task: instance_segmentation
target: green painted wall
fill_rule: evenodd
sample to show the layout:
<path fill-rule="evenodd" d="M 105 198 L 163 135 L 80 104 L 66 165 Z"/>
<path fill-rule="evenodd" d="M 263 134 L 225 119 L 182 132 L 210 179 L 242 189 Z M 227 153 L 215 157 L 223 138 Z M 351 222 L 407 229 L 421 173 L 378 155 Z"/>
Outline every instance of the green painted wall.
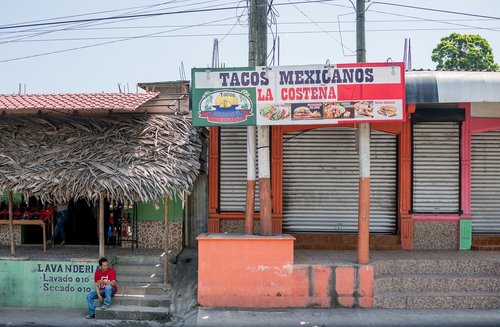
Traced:
<path fill-rule="evenodd" d="M 469 219 L 464 219 L 460 221 L 460 242 L 459 246 L 460 250 L 469 250 L 471 249 L 472 237 L 472 221 Z"/>
<path fill-rule="evenodd" d="M 164 199 L 157 202 L 158 209 L 155 208 L 155 202 L 140 202 L 136 203 L 137 207 L 137 213 L 139 221 L 164 221 L 165 213 L 165 205 Z M 182 222 L 184 214 L 183 213 L 184 206 L 183 199 L 179 197 L 174 198 L 170 198 L 168 205 L 168 218 L 170 222 Z"/>
<path fill-rule="evenodd" d="M 86 295 L 93 287 L 93 274 L 98 267 L 98 263 L 59 261 L 22 261 L 0 260 L 0 306 L 46 307 L 81 308 L 87 308 L 86 299 Z"/>

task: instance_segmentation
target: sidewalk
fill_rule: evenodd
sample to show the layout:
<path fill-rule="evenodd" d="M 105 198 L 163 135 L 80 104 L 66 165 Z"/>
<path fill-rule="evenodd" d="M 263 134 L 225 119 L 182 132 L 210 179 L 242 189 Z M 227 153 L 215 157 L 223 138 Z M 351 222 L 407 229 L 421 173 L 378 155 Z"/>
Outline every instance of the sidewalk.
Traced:
<path fill-rule="evenodd" d="M 341 327 L 358 326 L 382 327 L 401 326 L 409 327 L 434 326 L 444 327 L 459 326 L 473 326 L 477 327 L 490 326 L 500 326 L 500 310 L 409 310 L 387 309 L 293 309 L 259 310 L 240 310 L 199 308 L 196 326 L 205 327 L 235 326 L 250 327 L 290 327 L 294 326 L 301 327 L 324 327 L 337 326 Z"/>
<path fill-rule="evenodd" d="M 275 326 L 284 327 L 311 327 L 315 326 L 320 327 L 340 326 L 344 327 L 359 326 L 381 327 L 402 326 L 408 327 L 425 326 L 435 326 L 444 327 L 459 326 L 489 327 L 500 326 L 500 310 L 399 310 L 377 309 L 295 309 L 253 310 L 221 309 L 203 308 L 191 311 L 181 319 L 169 322 L 147 321 L 100 320 L 85 320 L 85 310 L 77 309 L 49 309 L 1 307 L 0 312 L 0 326 L 66 326 L 70 327 L 81 326 L 144 326 L 157 327 L 161 326 L 192 327 L 222 327 L 226 326 L 259 327 L 271 327 Z"/>

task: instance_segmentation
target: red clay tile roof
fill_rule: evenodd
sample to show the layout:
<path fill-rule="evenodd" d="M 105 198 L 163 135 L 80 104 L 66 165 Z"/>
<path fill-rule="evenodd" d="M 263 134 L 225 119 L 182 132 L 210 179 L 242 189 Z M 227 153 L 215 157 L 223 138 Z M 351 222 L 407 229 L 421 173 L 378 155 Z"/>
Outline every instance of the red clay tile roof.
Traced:
<path fill-rule="evenodd" d="M 49 109 L 72 110 L 89 110 L 94 109 L 119 110 L 134 110 L 159 94 L 155 92 L 148 92 L 146 93 L 130 93 L 126 94 L 118 93 L 68 94 L 23 94 L 19 95 L 13 94 L 0 94 L 0 110 L 33 109 Z"/>

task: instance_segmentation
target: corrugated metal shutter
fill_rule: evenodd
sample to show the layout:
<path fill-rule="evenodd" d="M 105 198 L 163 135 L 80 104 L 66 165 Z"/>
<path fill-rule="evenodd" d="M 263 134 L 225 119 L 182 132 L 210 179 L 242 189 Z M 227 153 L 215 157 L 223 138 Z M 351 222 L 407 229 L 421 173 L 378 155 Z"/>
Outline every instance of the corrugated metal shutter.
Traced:
<path fill-rule="evenodd" d="M 247 136 L 247 127 L 220 127 L 220 150 L 219 154 L 220 158 L 220 182 L 219 186 L 220 192 L 220 211 L 239 211 L 237 212 L 245 211 L 246 195 L 247 165 L 247 152 L 246 148 Z M 260 208 L 259 203 L 258 167 L 256 173 L 257 181 L 255 195 L 255 209 L 257 212 Z"/>
<path fill-rule="evenodd" d="M 454 122 L 426 122 L 424 123 L 413 123 L 413 213 L 459 213 L 460 161 L 460 123 Z"/>
<path fill-rule="evenodd" d="M 500 131 L 492 131 L 479 134 L 472 135 L 472 145 L 471 154 L 472 158 L 471 167 L 471 200 L 472 230 L 473 234 L 500 234 Z"/>
<path fill-rule="evenodd" d="M 290 232 L 357 232 L 359 165 L 359 160 L 355 145 L 355 128 L 322 128 L 313 130 L 290 133 L 284 136 L 283 157 L 283 229 Z M 371 199 L 370 232 L 393 233 L 396 227 L 397 142 L 396 136 L 372 130 L 371 135 Z"/>

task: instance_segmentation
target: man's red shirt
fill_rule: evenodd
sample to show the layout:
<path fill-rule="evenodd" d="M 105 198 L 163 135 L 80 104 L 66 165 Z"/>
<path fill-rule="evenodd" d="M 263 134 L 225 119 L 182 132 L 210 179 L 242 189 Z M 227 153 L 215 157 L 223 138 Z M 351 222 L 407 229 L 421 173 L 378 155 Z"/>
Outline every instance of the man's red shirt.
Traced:
<path fill-rule="evenodd" d="M 114 292 L 115 295 L 117 293 L 116 278 L 116 273 L 114 269 L 112 268 L 108 268 L 104 274 L 100 268 L 95 272 L 94 277 L 94 282 L 99 282 L 97 281 L 104 280 L 115 281 L 115 285 L 113 286 Z M 100 290 L 104 290 L 104 289 L 106 285 L 105 284 L 101 284 L 100 286 Z"/>

